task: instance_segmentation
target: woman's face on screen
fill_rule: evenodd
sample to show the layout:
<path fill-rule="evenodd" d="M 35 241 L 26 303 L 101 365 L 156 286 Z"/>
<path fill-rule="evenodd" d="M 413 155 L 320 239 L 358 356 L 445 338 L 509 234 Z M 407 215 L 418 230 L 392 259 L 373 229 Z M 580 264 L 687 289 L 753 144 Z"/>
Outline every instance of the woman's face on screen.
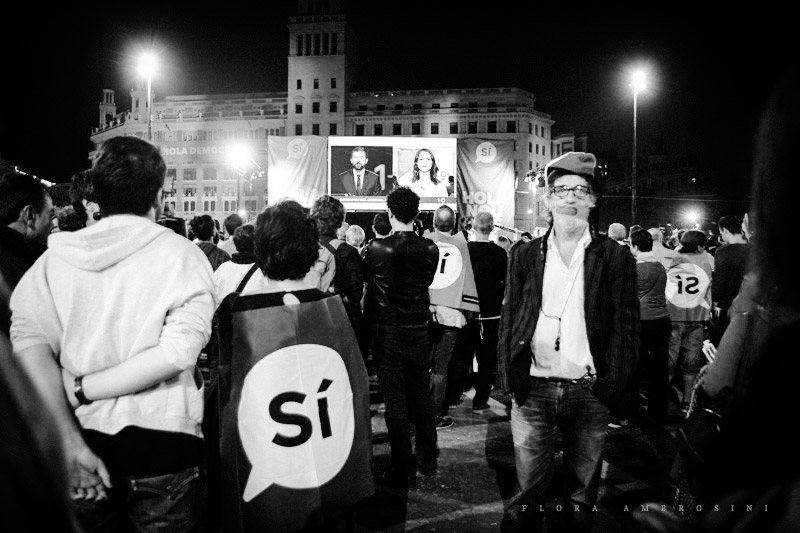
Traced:
<path fill-rule="evenodd" d="M 429 172 L 431 169 L 433 164 L 433 160 L 432 156 L 428 151 L 422 151 L 418 154 L 417 165 L 421 172 Z"/>

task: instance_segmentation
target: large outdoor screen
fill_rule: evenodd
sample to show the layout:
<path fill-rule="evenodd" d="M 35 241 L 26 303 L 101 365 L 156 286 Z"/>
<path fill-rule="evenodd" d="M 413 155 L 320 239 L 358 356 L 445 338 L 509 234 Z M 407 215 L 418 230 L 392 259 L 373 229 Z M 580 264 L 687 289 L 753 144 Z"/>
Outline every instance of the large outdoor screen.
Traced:
<path fill-rule="evenodd" d="M 330 136 L 328 140 L 328 190 L 330 194 L 338 197 L 349 211 L 381 211 L 386 209 L 385 197 L 397 186 L 408 186 L 420 196 L 420 210 L 425 211 L 435 210 L 442 205 L 447 205 L 456 210 L 457 185 L 456 172 L 457 138 L 416 137 L 366 137 Z"/>

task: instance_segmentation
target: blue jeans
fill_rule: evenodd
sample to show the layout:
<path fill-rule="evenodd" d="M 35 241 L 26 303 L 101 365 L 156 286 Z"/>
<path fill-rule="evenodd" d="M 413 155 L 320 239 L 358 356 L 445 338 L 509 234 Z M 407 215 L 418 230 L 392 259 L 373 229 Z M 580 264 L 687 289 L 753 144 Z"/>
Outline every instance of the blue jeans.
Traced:
<path fill-rule="evenodd" d="M 208 495 L 207 482 L 199 467 L 193 467 L 177 473 L 150 477 L 119 476 L 112 479 L 114 487 L 108 491 L 109 499 L 97 502 L 72 501 L 81 524 L 87 532 L 150 532 L 157 531 L 182 532 L 204 532 Z"/>
<path fill-rule="evenodd" d="M 416 460 L 424 467 L 432 468 L 437 466 L 438 447 L 429 387 L 429 341 L 426 326 L 412 327 L 399 327 L 373 323 L 373 362 L 385 403 L 385 419 L 389 436 L 393 468 L 409 475 L 417 471 L 411 446 L 410 425 L 412 417 L 415 424 Z"/>
<path fill-rule="evenodd" d="M 448 369 L 456 347 L 456 342 L 459 332 L 459 328 L 444 326 L 437 323 L 433 323 L 428 326 L 428 330 L 431 344 L 430 365 L 431 372 L 430 381 L 431 399 L 434 413 L 434 417 L 447 415 L 448 407 L 445 401 L 448 379 Z"/>
<path fill-rule="evenodd" d="M 566 531 L 574 532 L 591 531 L 593 515 L 592 508 L 596 501 L 599 488 L 602 458 L 610 415 L 608 408 L 595 397 L 591 390 L 595 378 L 589 378 L 573 381 L 554 381 L 531 377 L 531 392 L 522 406 L 513 401 L 511 415 L 511 426 L 514 445 L 518 492 L 505 509 L 502 531 L 541 531 L 547 489 L 553 476 L 557 430 L 562 433 L 565 499 L 563 512 L 567 523 Z"/>

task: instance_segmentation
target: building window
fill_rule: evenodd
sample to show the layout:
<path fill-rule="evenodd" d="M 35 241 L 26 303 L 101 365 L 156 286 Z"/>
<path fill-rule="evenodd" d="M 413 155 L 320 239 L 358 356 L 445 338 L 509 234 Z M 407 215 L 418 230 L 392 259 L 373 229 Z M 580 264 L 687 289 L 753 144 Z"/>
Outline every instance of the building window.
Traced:
<path fill-rule="evenodd" d="M 320 125 L 318 124 L 312 124 L 312 135 L 319 135 L 320 133 Z"/>
<path fill-rule="evenodd" d="M 457 134 L 458 132 L 458 123 L 456 122 L 450 122 L 449 127 L 450 134 Z"/>
<path fill-rule="evenodd" d="M 209 167 L 211 168 L 204 168 L 203 171 L 203 179 L 204 181 L 209 180 L 216 180 L 217 178 L 217 168 L 213 167 Z"/>
<path fill-rule="evenodd" d="M 329 111 L 330 113 L 334 113 L 338 112 L 338 102 L 336 101 L 333 101 L 329 102 Z"/>
<path fill-rule="evenodd" d="M 416 122 L 414 123 L 412 123 L 412 135 L 420 135 L 420 130 L 421 126 L 420 123 Z"/>
<path fill-rule="evenodd" d="M 497 106 L 497 105 L 496 101 L 490 101 L 487 103 L 487 107 L 490 108 L 496 108 Z"/>
<path fill-rule="evenodd" d="M 215 197 L 217 193 L 216 192 L 217 189 L 216 186 L 204 186 L 203 189 L 203 196 L 206 197 Z"/>
<path fill-rule="evenodd" d="M 298 114 L 302 114 L 303 110 L 303 105 L 301 104 L 295 104 L 295 113 Z"/>
<path fill-rule="evenodd" d="M 236 194 L 236 185 L 232 183 L 227 183 L 223 185 L 223 196 L 228 196 L 226 197 L 235 196 Z"/>
<path fill-rule="evenodd" d="M 528 123 L 528 132 L 529 134 L 533 134 L 533 125 L 532 123 Z"/>
<path fill-rule="evenodd" d="M 468 122 L 468 133 L 471 134 L 476 134 L 477 132 L 477 122 L 475 121 L 472 121 Z"/>
<path fill-rule="evenodd" d="M 320 34 L 314 34 L 314 55 L 320 55 L 321 43 L 321 38 Z"/>
<path fill-rule="evenodd" d="M 402 133 L 402 125 L 399 123 L 394 123 L 392 126 L 392 134 L 395 135 L 401 135 Z"/>
<path fill-rule="evenodd" d="M 534 132 L 536 133 L 534 133 L 537 137 L 539 134 L 539 130 L 538 125 L 539 124 L 535 125 Z"/>
<path fill-rule="evenodd" d="M 432 103 L 432 109 L 440 109 L 440 103 L 436 102 Z"/>
<path fill-rule="evenodd" d="M 487 133 L 497 133 L 497 122 L 495 121 L 488 121 L 487 124 Z"/>
<path fill-rule="evenodd" d="M 297 55 L 302 57 L 303 53 L 303 36 L 299 34 L 297 36 Z"/>
<path fill-rule="evenodd" d="M 330 34 L 326 32 L 323 36 L 323 55 L 328 55 L 329 53 L 329 44 Z"/>
<path fill-rule="evenodd" d="M 184 187 L 183 192 L 183 196 L 186 197 L 195 197 L 196 193 L 196 188 L 194 187 Z"/>
<path fill-rule="evenodd" d="M 468 104 L 468 108 L 473 109 L 477 108 L 478 107 L 478 103 L 476 102 L 469 102 Z"/>
<path fill-rule="evenodd" d="M 541 131 L 541 136 L 546 138 L 547 136 L 546 131 L 544 126 L 542 126 Z"/>
<path fill-rule="evenodd" d="M 168 168 L 166 172 L 166 179 L 172 181 L 176 179 L 177 171 L 176 173 L 176 168 Z"/>
<path fill-rule="evenodd" d="M 439 123 L 431 123 L 430 128 L 430 133 L 436 135 L 434 134 L 439 134 Z"/>
<path fill-rule="evenodd" d="M 383 104 L 379 104 L 376 106 L 376 110 L 378 111 L 382 111 L 385 110 L 385 105 Z"/>
<path fill-rule="evenodd" d="M 404 105 L 402 104 L 395 104 L 395 110 L 402 110 L 404 109 Z"/>
<path fill-rule="evenodd" d="M 314 79 L 313 82 L 313 88 L 315 89 L 319 89 L 319 79 Z"/>
<path fill-rule="evenodd" d="M 547 155 L 545 153 L 545 145 L 542 145 L 541 150 L 541 155 L 543 156 Z"/>
<path fill-rule="evenodd" d="M 454 102 L 449 106 L 452 108 L 459 108 L 459 104 L 458 102 Z"/>
<path fill-rule="evenodd" d="M 374 134 L 375 136 L 379 136 L 383 135 L 383 124 L 374 124 Z"/>
<path fill-rule="evenodd" d="M 319 113 L 320 111 L 320 103 L 318 102 L 312 102 L 312 113 Z"/>
<path fill-rule="evenodd" d="M 337 135 L 337 123 L 330 123 L 329 126 L 329 135 Z"/>
<path fill-rule="evenodd" d="M 533 143 L 528 142 L 528 149 L 529 153 L 532 153 L 533 151 Z"/>
<path fill-rule="evenodd" d="M 311 43 L 312 35 L 310 34 L 306 34 L 305 37 L 305 55 L 310 55 L 312 54 L 312 50 Z"/>
<path fill-rule="evenodd" d="M 302 124 L 296 124 L 295 127 L 295 135 L 303 135 L 303 129 Z"/>
<path fill-rule="evenodd" d="M 334 89 L 337 88 L 337 81 L 335 77 L 330 79 L 330 87 Z"/>
<path fill-rule="evenodd" d="M 506 130 L 507 133 L 516 133 L 516 121 L 507 121 Z"/>
<path fill-rule="evenodd" d="M 533 162 L 531 161 L 529 161 L 529 170 L 532 170 L 533 168 Z"/>
<path fill-rule="evenodd" d="M 184 168 L 183 171 L 183 180 L 186 181 L 192 181 L 196 180 L 196 169 L 194 168 Z"/>
<path fill-rule="evenodd" d="M 418 110 L 422 109 L 422 104 L 421 103 L 417 103 L 413 104 L 413 110 Z"/>
<path fill-rule="evenodd" d="M 367 111 L 367 106 L 365 105 L 359 105 L 358 110 L 361 111 Z"/>
<path fill-rule="evenodd" d="M 183 211 L 186 212 L 194 212 L 196 207 L 196 202 L 194 201 L 184 201 L 183 204 L 184 208 Z"/>
<path fill-rule="evenodd" d="M 365 134 L 364 132 L 365 128 L 363 124 L 357 124 L 355 130 L 355 135 L 358 136 L 364 136 Z"/>
<path fill-rule="evenodd" d="M 205 200 L 203 203 L 204 211 L 207 212 L 211 212 L 216 211 L 216 201 L 214 200 Z"/>
<path fill-rule="evenodd" d="M 337 55 L 338 53 L 338 35 L 337 33 L 333 33 L 332 35 L 331 33 L 331 54 L 333 55 Z"/>
<path fill-rule="evenodd" d="M 223 203 L 224 208 L 223 210 L 227 212 L 232 212 L 236 211 L 236 200 L 225 200 Z"/>
<path fill-rule="evenodd" d="M 536 144 L 536 148 L 535 149 L 536 155 L 539 155 L 539 146 L 540 145 Z"/>

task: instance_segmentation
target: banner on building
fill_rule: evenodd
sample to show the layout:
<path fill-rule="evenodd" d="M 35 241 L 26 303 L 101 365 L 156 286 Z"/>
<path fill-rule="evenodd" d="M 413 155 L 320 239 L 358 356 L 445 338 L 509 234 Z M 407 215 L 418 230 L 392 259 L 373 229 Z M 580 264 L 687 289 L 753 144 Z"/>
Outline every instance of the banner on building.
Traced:
<path fill-rule="evenodd" d="M 268 136 L 268 160 L 267 185 L 268 203 L 272 204 L 283 198 L 291 198 L 306 206 L 311 206 L 314 201 L 327 192 L 327 138 L 319 136 L 298 136 L 292 137 Z"/>
<path fill-rule="evenodd" d="M 453 235 L 446 235 L 435 231 L 425 236 L 435 242 L 439 250 L 439 259 L 433 282 L 430 284 L 429 291 L 431 304 L 440 305 L 465 311 L 480 312 L 476 285 L 466 239 L 460 231 Z"/>
<path fill-rule="evenodd" d="M 333 297 L 290 305 L 275 304 L 275 294 L 229 296 L 219 309 L 219 395 L 221 478 L 221 521 L 227 531 L 283 532 L 336 521 L 352 506 L 375 491 L 371 471 L 371 429 L 367 375 L 356 340 L 340 298 Z"/>
<path fill-rule="evenodd" d="M 514 227 L 515 180 L 514 169 L 514 140 L 467 138 L 458 140 L 458 178 L 460 193 L 458 199 L 459 209 L 463 216 L 475 216 L 478 212 L 487 211 L 493 215 L 495 224 Z"/>

